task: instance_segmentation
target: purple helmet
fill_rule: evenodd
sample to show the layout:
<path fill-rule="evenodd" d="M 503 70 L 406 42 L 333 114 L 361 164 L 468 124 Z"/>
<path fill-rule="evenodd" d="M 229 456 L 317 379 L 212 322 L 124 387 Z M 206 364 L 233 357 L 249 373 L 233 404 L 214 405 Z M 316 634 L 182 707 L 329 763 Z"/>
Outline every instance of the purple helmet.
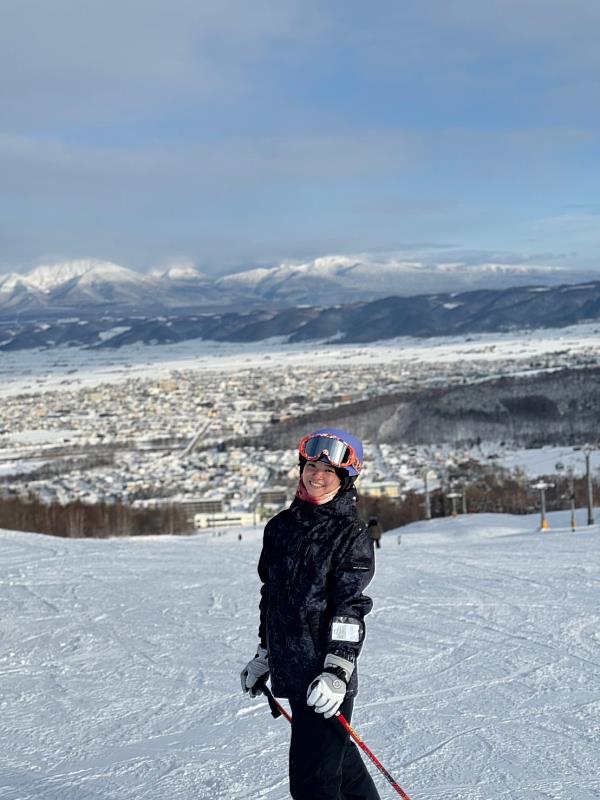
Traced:
<path fill-rule="evenodd" d="M 323 460 L 335 467 L 342 469 L 350 476 L 356 477 L 360 472 L 363 462 L 363 449 L 361 441 L 356 437 L 343 430 L 335 428 L 322 428 L 304 437 L 300 443 L 299 448 L 300 456 L 308 460 Z"/>

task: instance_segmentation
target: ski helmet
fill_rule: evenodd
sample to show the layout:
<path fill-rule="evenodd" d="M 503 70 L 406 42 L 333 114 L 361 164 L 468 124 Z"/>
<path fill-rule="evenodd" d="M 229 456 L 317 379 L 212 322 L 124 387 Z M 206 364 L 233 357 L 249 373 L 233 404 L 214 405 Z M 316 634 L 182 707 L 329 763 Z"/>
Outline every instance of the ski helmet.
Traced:
<path fill-rule="evenodd" d="M 299 446 L 301 460 L 321 460 L 331 464 L 337 470 L 344 471 L 349 477 L 357 477 L 362 467 L 363 461 L 363 449 L 361 441 L 356 437 L 345 431 L 335 428 L 321 428 L 304 437 Z M 338 444 L 337 448 L 329 444 L 328 439 Z M 309 455 L 312 446 L 313 455 Z M 339 445 L 346 445 L 345 449 Z M 349 458 L 349 464 L 345 460 Z"/>

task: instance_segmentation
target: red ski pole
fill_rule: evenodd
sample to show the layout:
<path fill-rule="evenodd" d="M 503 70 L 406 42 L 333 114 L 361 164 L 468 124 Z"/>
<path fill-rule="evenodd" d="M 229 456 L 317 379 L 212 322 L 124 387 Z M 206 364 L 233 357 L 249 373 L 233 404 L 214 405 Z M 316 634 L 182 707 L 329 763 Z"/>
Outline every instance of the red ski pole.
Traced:
<path fill-rule="evenodd" d="M 394 779 L 368 747 L 342 714 L 338 711 L 335 716 L 338 721 L 345 729 L 354 741 L 366 754 L 377 768 L 383 775 L 397 793 L 405 800 L 410 800 L 409 796 L 405 792 Z M 291 723 L 292 717 L 274 697 L 268 687 L 265 685 L 261 687 L 263 692 L 266 696 L 272 713 L 274 717 L 282 715 Z"/>
<path fill-rule="evenodd" d="M 411 800 L 406 793 L 399 785 L 363 741 L 356 731 L 352 727 L 343 715 L 338 711 L 335 716 L 356 743 L 366 754 L 398 794 L 405 800 Z"/>

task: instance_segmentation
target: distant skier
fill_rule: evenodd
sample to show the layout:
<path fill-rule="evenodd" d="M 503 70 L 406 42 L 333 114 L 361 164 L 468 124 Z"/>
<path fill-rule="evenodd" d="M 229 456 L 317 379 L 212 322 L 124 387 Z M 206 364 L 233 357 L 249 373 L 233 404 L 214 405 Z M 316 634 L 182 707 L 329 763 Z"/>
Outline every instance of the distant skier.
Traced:
<path fill-rule="evenodd" d="M 363 465 L 362 443 L 349 433 L 328 427 L 306 436 L 299 445 L 300 480 L 294 502 L 267 523 L 258 568 L 261 584 L 259 643 L 256 654 L 241 673 L 242 689 L 253 697 L 261 693 L 260 684 L 270 673 L 273 695 L 289 698 L 292 714 L 292 729 L 289 764 L 290 793 L 294 800 L 379 800 L 379 795 L 355 745 L 333 716 L 339 710 L 350 721 L 357 687 L 357 661 L 365 634 L 364 617 L 372 608 L 372 600 L 362 593 L 374 576 L 374 544 L 357 513 L 354 483 Z"/>
<path fill-rule="evenodd" d="M 379 522 L 377 517 L 371 517 L 367 524 L 368 531 L 370 536 L 373 541 L 376 548 L 380 548 L 381 544 L 380 542 L 382 535 L 382 530 Z"/>

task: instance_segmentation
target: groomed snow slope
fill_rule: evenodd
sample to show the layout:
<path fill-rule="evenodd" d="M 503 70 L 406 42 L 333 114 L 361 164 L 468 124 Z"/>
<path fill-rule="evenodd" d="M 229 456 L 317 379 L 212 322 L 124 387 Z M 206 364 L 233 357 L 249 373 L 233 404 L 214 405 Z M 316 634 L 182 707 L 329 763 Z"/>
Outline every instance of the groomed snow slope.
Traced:
<path fill-rule="evenodd" d="M 259 584 L 255 571 L 261 532 L 245 530 L 242 542 L 234 531 L 218 537 L 207 534 L 186 538 L 156 537 L 131 540 L 63 540 L 31 534 L 0 532 L 0 654 L 2 670 L 0 796 L 1 800 L 127 800 L 243 800 L 288 798 L 286 768 L 289 727 L 285 719 L 273 720 L 264 701 L 241 696 L 238 671 L 255 651 Z M 600 532 L 596 529 L 536 531 L 537 518 L 485 515 L 417 524 L 385 536 L 371 593 L 375 602 L 360 663 L 362 686 L 355 709 L 354 726 L 414 800 L 597 800 L 600 796 L 600 606 Z M 382 798 L 396 796 L 377 773 Z M 550 517 L 554 524 L 565 524 L 566 517 Z"/>

